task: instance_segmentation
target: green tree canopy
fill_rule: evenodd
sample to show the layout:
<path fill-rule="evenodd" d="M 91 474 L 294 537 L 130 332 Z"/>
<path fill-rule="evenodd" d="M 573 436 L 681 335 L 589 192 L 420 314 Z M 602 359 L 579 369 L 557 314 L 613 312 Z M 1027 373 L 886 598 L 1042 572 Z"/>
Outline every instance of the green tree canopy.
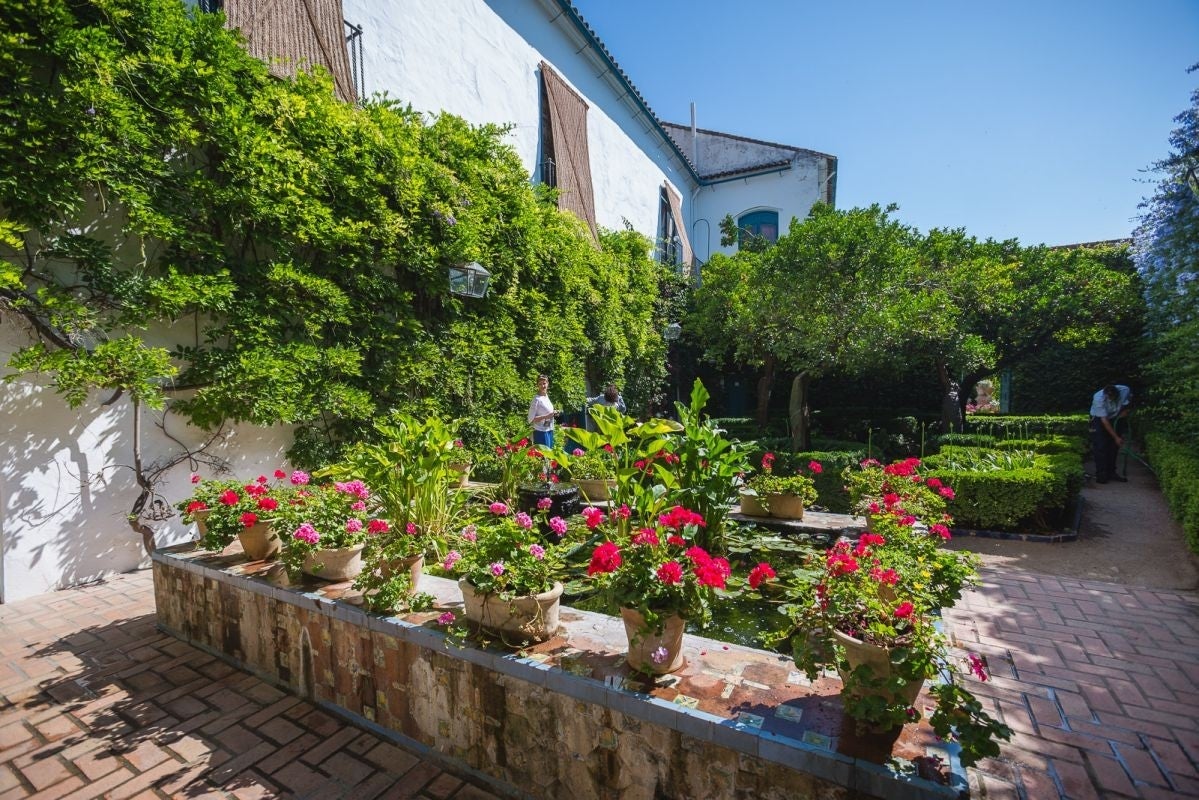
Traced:
<path fill-rule="evenodd" d="M 301 463 L 321 462 L 339 443 L 365 435 L 370 419 L 390 411 L 458 416 L 501 427 L 527 404 L 537 372 L 551 373 L 560 402 L 582 405 L 586 379 L 620 381 L 630 402 L 648 400 L 663 379 L 663 316 L 658 287 L 673 276 L 650 258 L 650 242 L 632 231 L 604 232 L 596 249 L 576 218 L 555 208 L 550 194 L 534 187 L 500 125 L 473 126 L 448 113 L 429 120 L 395 100 L 380 96 L 355 107 L 338 101 L 324 72 L 281 81 L 246 53 L 218 15 L 189 11 L 177 0 L 13 0 L 0 19 L 0 82 L 8 87 L 0 101 L 0 310 L 23 316 L 42 340 L 13 359 L 14 370 L 49 370 L 68 401 L 82 403 L 91 387 L 121 388 L 153 406 L 179 387 L 193 390 L 173 406 L 206 428 L 228 420 L 298 425 L 296 456 Z M 492 271 L 491 293 L 481 301 L 448 294 L 447 268 L 476 260 Z"/>

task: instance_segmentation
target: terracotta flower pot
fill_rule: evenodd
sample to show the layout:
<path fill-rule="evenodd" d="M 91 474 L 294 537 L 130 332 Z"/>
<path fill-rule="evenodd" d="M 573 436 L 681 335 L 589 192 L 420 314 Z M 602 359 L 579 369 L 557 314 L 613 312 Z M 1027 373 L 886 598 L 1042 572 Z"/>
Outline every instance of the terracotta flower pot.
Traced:
<path fill-rule="evenodd" d="M 771 517 L 778 518 L 799 520 L 803 519 L 804 505 L 802 497 L 788 493 L 770 493 L 766 499 L 766 506 Z"/>
<path fill-rule="evenodd" d="M 762 504 L 760 498 L 754 494 L 740 493 L 740 508 L 743 515 L 762 517 L 766 517 L 770 514 Z"/>
<path fill-rule="evenodd" d="M 450 470 L 458 473 L 457 486 L 463 487 L 467 484 L 472 466 L 471 462 L 461 462 L 447 465 Z"/>
<path fill-rule="evenodd" d="M 199 534 L 199 538 L 204 538 L 207 534 L 206 520 L 210 513 L 211 509 L 201 509 L 191 513 L 192 519 L 196 525 Z"/>
<path fill-rule="evenodd" d="M 264 561 L 275 557 L 281 548 L 281 540 L 270 522 L 258 522 L 252 526 L 239 530 L 238 538 L 246 555 L 253 561 Z"/>
<path fill-rule="evenodd" d="M 343 581 L 352 579 L 362 572 L 363 566 L 362 554 L 365 544 L 360 544 L 344 548 L 319 549 L 306 556 L 302 565 L 302 571 L 324 580 L 335 581 Z"/>
<path fill-rule="evenodd" d="M 385 560 L 380 563 L 379 569 L 382 577 L 386 579 L 405 572 L 409 575 L 411 593 L 418 591 L 418 586 L 422 575 L 425 561 L 423 553 L 410 557 Z"/>
<path fill-rule="evenodd" d="M 607 501 L 616 485 L 616 481 L 612 479 L 576 479 L 572 481 L 579 489 L 586 501 L 591 503 Z"/>
<path fill-rule="evenodd" d="M 889 649 L 854 638 L 840 631 L 833 630 L 833 634 L 838 644 L 844 648 L 851 671 L 862 665 L 868 665 L 875 677 L 891 677 L 892 671 Z M 911 706 L 916 700 L 924 683 L 924 679 L 915 679 L 893 692 L 879 692 L 891 702 L 901 700 Z M 839 670 L 844 683 L 848 674 Z"/>
<path fill-rule="evenodd" d="M 510 601 L 501 599 L 498 594 L 479 592 L 467 579 L 460 579 L 458 584 L 463 596 L 465 618 L 484 628 L 504 634 L 510 634 L 522 641 L 543 641 L 557 634 L 559 627 L 560 598 L 563 592 L 563 584 L 556 582 L 551 590 L 535 595 L 520 596 Z"/>
<path fill-rule="evenodd" d="M 621 614 L 629 644 L 626 660 L 629 665 L 639 671 L 650 674 L 667 674 L 682 668 L 686 664 L 682 652 L 685 620 L 676 614 L 666 617 L 661 635 L 648 630 L 643 615 L 635 609 L 621 607 Z"/>

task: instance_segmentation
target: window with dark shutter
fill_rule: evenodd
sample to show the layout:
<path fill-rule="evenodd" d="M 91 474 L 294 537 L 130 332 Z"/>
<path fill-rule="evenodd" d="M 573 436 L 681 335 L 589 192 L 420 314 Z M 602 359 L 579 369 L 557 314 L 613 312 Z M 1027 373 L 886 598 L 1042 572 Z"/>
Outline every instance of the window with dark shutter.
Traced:
<path fill-rule="evenodd" d="M 321 65 L 332 75 L 337 96 L 348 103 L 358 100 L 348 52 L 340 0 L 224 0 L 219 5 L 225 11 L 228 27 L 240 30 L 252 55 L 267 63 L 272 73 L 281 76 L 294 75 L 297 69 Z"/>
<path fill-rule="evenodd" d="M 542 181 L 558 189 L 558 207 L 575 213 L 588 227 L 594 240 L 598 240 L 594 195 L 591 175 L 587 129 L 587 103 L 553 69 L 549 64 L 543 61 L 539 64 L 542 84 Z"/>

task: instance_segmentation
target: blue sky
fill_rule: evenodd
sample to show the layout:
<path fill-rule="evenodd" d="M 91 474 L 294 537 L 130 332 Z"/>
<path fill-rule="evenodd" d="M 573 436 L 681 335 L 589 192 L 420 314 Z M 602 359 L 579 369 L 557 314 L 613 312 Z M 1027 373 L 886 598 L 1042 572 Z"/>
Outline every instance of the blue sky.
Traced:
<path fill-rule="evenodd" d="M 1025 244 L 1059 244 L 1126 237 L 1134 228 L 1138 202 L 1153 191 L 1145 168 L 1166 154 L 1173 117 L 1188 106 L 1199 75 L 1185 70 L 1199 59 L 1199 0 L 1009 0 L 1004 3 L 854 0 L 821 3 L 693 0 L 573 0 L 655 112 L 666 121 L 689 123 L 689 102 L 696 102 L 698 126 L 808 148 L 839 157 L 837 207 L 898 203 L 898 218 L 921 229 L 958 226 L 979 237 L 1018 238 Z"/>

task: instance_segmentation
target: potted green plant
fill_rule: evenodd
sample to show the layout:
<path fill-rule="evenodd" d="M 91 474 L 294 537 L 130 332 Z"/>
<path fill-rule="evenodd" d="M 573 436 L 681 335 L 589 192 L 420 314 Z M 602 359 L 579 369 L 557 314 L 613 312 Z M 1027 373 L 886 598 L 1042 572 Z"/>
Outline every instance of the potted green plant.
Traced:
<path fill-rule="evenodd" d="M 447 466 L 450 471 L 457 475 L 457 486 L 466 487 L 474 460 L 473 454 L 461 438 L 455 438 L 453 442 L 453 449 Z"/>
<path fill-rule="evenodd" d="M 560 579 L 563 570 L 561 545 L 543 540 L 532 514 L 516 511 L 507 503 L 495 501 L 484 515 L 462 529 L 441 564 L 445 570 L 458 576 L 466 618 L 485 629 L 497 632 L 508 642 L 517 644 L 548 639 L 558 632 L 560 599 L 563 589 Z M 551 517 L 546 523 L 555 531 L 565 534 L 567 527 L 561 517 Z M 549 504 L 544 502 L 540 514 L 548 514 Z"/>
<path fill-rule="evenodd" d="M 627 662 L 633 669 L 652 674 L 665 674 L 683 667 L 682 640 L 686 620 L 703 622 L 710 618 L 711 604 L 722 596 L 732 573 L 727 559 L 714 556 L 695 543 L 696 532 L 706 524 L 701 515 L 677 505 L 654 520 L 632 519 L 628 525 L 619 524 L 620 510 L 608 517 L 595 507 L 585 510 L 588 526 L 599 529 L 607 538 L 593 550 L 587 574 L 620 610 L 629 643 Z"/>
<path fill-rule="evenodd" d="M 613 445 L 606 443 L 587 452 L 578 447 L 573 450 L 568 471 L 571 479 L 588 502 L 600 502 L 607 501 L 616 485 L 616 464 Z"/>
<path fill-rule="evenodd" d="M 1010 729 L 988 716 L 970 692 L 953 679 L 954 673 L 966 667 L 983 680 L 988 679 L 982 657 L 970 655 L 963 664 L 949 657 L 947 640 L 933 622 L 940 609 L 952 605 L 975 576 L 976 556 L 941 548 L 943 523 L 918 526 L 910 514 L 881 513 L 876 532 L 864 532 L 857 541 L 840 540 L 827 553 L 810 556 L 804 567 L 779 583 L 787 602 L 781 607 L 791 625 L 772 640 L 774 644 L 789 643 L 796 663 L 814 680 L 827 668 L 836 668 L 843 680 L 842 697 L 846 713 L 868 730 L 886 730 L 921 718 L 922 704 L 915 702 L 927 679 L 946 679 L 929 690 L 936 705 L 929 722 L 940 737 L 960 743 L 962 763 L 971 765 L 981 757 L 999 755 L 996 740 L 1010 738 Z"/>
<path fill-rule="evenodd" d="M 801 472 L 789 476 L 779 475 L 773 469 L 775 454 L 767 452 L 761 460 L 761 471 L 746 481 L 740 493 L 742 513 L 752 516 L 768 516 L 790 519 L 803 519 L 803 509 L 816 501 L 817 493 L 813 479 Z M 808 469 L 815 475 L 823 469 L 819 462 L 811 461 Z"/>

